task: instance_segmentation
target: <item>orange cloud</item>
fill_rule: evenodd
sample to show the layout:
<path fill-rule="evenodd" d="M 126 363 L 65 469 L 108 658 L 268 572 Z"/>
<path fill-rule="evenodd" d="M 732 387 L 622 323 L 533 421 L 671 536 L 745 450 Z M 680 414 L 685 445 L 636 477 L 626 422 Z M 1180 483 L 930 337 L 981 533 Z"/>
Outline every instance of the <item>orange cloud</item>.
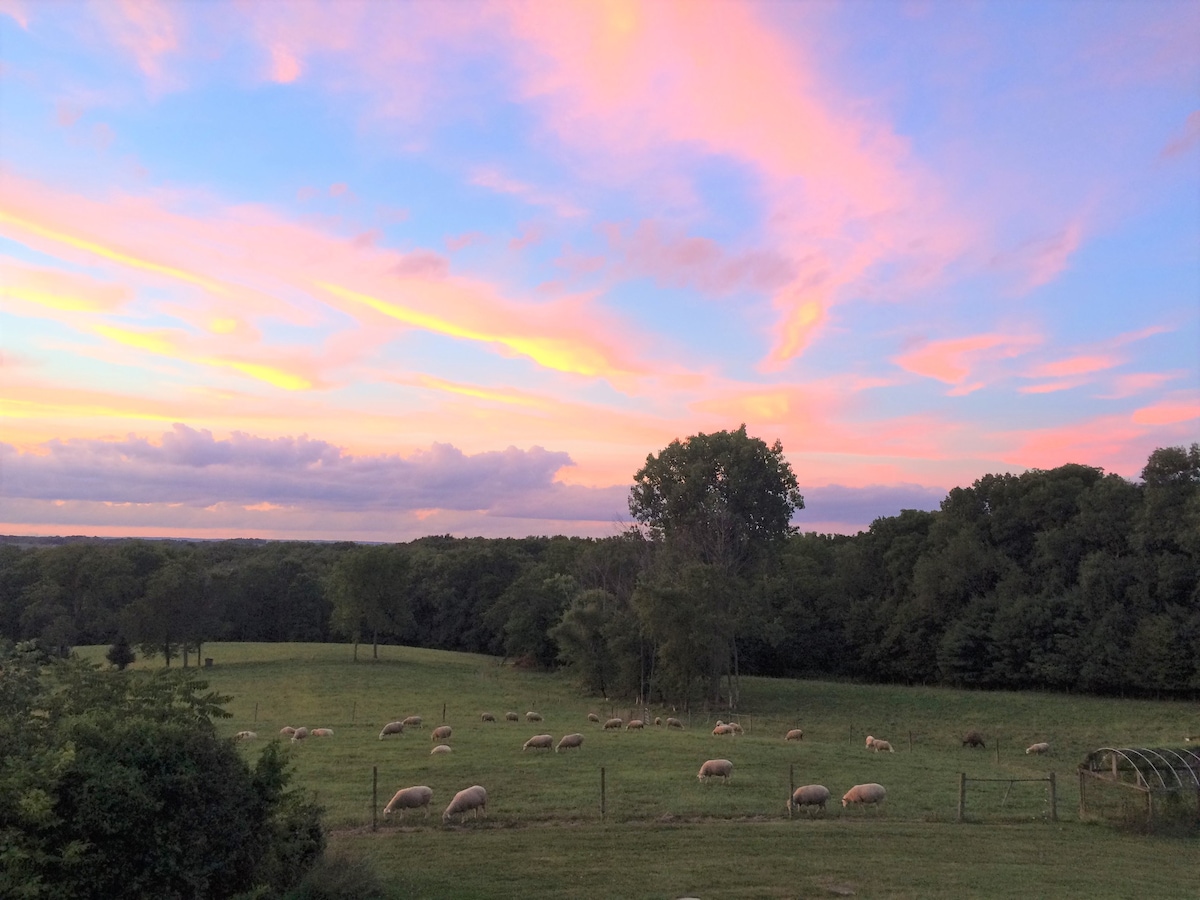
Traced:
<path fill-rule="evenodd" d="M 1041 340 L 1037 337 L 996 334 L 982 334 L 969 337 L 929 342 L 909 352 L 893 358 L 893 362 L 907 371 L 954 385 L 962 387 L 975 368 L 985 362 L 1019 356 Z M 981 386 L 976 384 L 971 389 Z"/>
<path fill-rule="evenodd" d="M 1140 408 L 1134 412 L 1132 418 L 1134 422 L 1144 425 L 1170 425 L 1189 421 L 1200 418 L 1200 401 L 1193 399 L 1166 399 L 1152 405 Z"/>

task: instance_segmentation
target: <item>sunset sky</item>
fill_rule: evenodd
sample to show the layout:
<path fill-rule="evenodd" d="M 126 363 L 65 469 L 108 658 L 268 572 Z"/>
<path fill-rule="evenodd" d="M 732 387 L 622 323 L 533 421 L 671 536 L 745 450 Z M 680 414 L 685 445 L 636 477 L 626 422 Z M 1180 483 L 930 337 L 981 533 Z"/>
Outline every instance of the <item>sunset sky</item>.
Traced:
<path fill-rule="evenodd" d="M 1200 440 L 1200 10 L 1196 2 L 548 2 L 179 2 L 0 0 L 0 533 L 406 541 L 422 535 L 613 535 L 629 523 L 627 498 L 634 471 L 674 438 L 746 425 L 751 435 L 782 443 L 808 505 L 793 521 L 802 531 L 853 532 L 904 508 L 935 509 L 948 489 L 988 474 L 1082 462 L 1135 479 L 1152 449 Z"/>

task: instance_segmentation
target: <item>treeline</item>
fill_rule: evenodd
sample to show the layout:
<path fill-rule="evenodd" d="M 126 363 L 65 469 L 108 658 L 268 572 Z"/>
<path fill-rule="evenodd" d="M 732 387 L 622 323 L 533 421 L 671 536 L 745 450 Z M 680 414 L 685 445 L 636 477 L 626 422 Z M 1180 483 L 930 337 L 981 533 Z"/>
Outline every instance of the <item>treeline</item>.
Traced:
<path fill-rule="evenodd" d="M 198 662 L 204 641 L 331 641 L 384 642 L 502 655 L 534 667 L 570 665 L 586 688 L 614 696 L 651 696 L 683 701 L 711 696 L 703 686 L 717 665 L 726 698 L 735 697 L 738 674 L 795 675 L 976 687 L 1196 696 L 1200 687 L 1200 445 L 1155 450 L 1138 484 L 1084 465 L 983 477 L 969 487 L 952 489 L 937 512 L 904 511 L 855 536 L 793 534 L 736 571 L 693 560 L 664 564 L 679 549 L 648 531 L 606 538 L 459 539 L 436 536 L 396 545 L 261 542 L 74 541 L 55 546 L 0 545 L 0 635 L 65 654 L 75 644 L 111 644 L 125 638 L 147 653 Z"/>

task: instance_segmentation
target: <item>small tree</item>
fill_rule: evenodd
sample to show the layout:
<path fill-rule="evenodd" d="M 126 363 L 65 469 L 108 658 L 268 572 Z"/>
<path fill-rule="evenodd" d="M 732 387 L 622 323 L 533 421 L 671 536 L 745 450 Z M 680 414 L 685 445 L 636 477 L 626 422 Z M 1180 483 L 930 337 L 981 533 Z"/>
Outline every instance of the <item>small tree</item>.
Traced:
<path fill-rule="evenodd" d="M 136 656 L 126 636 L 122 633 L 111 646 L 106 654 L 106 658 L 110 664 L 123 671 L 136 660 Z"/>

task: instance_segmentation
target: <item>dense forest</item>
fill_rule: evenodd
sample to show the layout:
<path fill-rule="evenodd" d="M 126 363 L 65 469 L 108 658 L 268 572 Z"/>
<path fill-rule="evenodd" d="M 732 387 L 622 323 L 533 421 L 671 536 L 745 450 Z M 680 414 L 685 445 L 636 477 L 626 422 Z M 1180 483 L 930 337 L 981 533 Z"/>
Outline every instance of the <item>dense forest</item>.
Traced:
<path fill-rule="evenodd" d="M 371 643 L 385 642 L 502 655 L 524 666 L 570 666 L 585 688 L 612 696 L 735 703 L 739 674 L 810 676 L 975 687 L 1195 696 L 1200 692 L 1200 445 L 1156 449 L 1136 483 L 1085 465 L 984 476 L 970 486 L 951 490 L 936 512 L 905 510 L 853 536 L 789 533 L 752 553 L 754 542 L 682 543 L 635 507 L 655 512 L 641 471 L 630 500 L 640 527 L 607 539 L 536 537 L 520 539 L 429 537 L 394 546 L 233 540 L 208 542 L 66 539 L 56 544 L 10 538 L 0 546 L 0 638 L 37 641 L 43 649 L 65 656 L 75 644 L 113 644 L 117 661 L 126 642 L 173 665 L 198 663 L 205 641 L 353 641 L 355 655 L 366 656 Z M 781 497 L 799 509 L 804 502 L 785 479 Z M 780 460 L 777 444 L 754 463 Z M 746 445 L 744 430 L 720 436 Z"/>

